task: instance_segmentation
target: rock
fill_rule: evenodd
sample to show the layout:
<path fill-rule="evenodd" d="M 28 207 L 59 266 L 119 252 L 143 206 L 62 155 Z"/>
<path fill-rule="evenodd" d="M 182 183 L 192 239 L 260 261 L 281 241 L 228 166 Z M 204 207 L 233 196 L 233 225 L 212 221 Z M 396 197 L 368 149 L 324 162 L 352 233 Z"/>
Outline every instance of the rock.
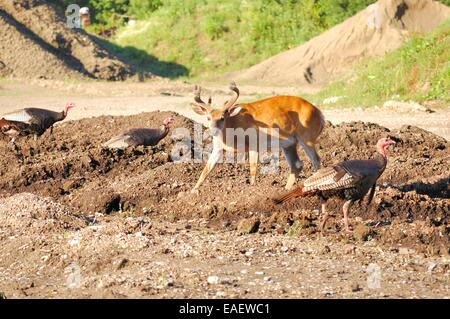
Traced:
<path fill-rule="evenodd" d="M 214 285 L 219 283 L 219 277 L 217 276 L 211 275 L 213 276 L 208 276 L 207 281 L 209 284 Z"/>
<path fill-rule="evenodd" d="M 438 264 L 434 262 L 430 262 L 427 269 L 429 273 L 432 273 L 435 268 L 436 270 L 436 268 Z"/>
<path fill-rule="evenodd" d="M 405 247 L 400 247 L 398 251 L 399 253 L 400 254 L 405 255 L 414 253 L 415 251 L 416 250 Z"/>
<path fill-rule="evenodd" d="M 170 252 L 172 251 L 168 248 L 163 248 L 161 252 L 161 253 L 166 254 L 172 253 Z"/>
<path fill-rule="evenodd" d="M 120 211 L 120 202 L 121 198 L 119 194 L 115 193 L 112 189 L 94 189 L 81 194 L 73 201 L 74 205 L 82 211 L 86 213 L 96 213 L 109 214 L 115 211 Z"/>
<path fill-rule="evenodd" d="M 344 97 L 342 96 L 334 96 L 326 98 L 325 98 L 322 103 L 324 105 L 329 104 L 333 104 L 337 102 Z"/>
<path fill-rule="evenodd" d="M 166 282 L 166 286 L 169 287 L 173 287 L 174 285 L 174 279 L 170 277 L 169 277 Z"/>
<path fill-rule="evenodd" d="M 258 218 L 254 217 L 250 218 L 242 219 L 238 222 L 237 229 L 239 232 L 248 234 L 255 233 L 258 231 L 260 225 L 260 221 Z"/>
<path fill-rule="evenodd" d="M 358 292 L 362 290 L 362 289 L 359 285 L 358 283 L 353 283 L 351 286 L 351 291 L 354 292 Z"/>
<path fill-rule="evenodd" d="M 116 269 L 119 270 L 123 268 L 128 264 L 129 260 L 127 258 L 123 258 L 119 260 L 116 263 Z"/>
<path fill-rule="evenodd" d="M 387 108 L 396 109 L 402 111 L 419 111 L 429 113 L 435 112 L 434 111 L 418 103 L 412 101 L 406 102 L 390 100 L 391 101 L 386 101 L 383 105 L 383 107 Z"/>
<path fill-rule="evenodd" d="M 353 235 L 356 240 L 361 241 L 367 241 L 372 239 L 375 234 L 375 232 L 368 226 L 360 224 L 358 224 L 355 229 Z"/>
<path fill-rule="evenodd" d="M 347 245 L 344 249 L 345 254 L 354 254 L 356 251 L 356 246 L 352 245 L 348 246 Z"/>
<path fill-rule="evenodd" d="M 321 251 L 322 254 L 327 254 L 331 252 L 331 250 L 329 246 L 325 245 Z"/>
<path fill-rule="evenodd" d="M 80 180 L 67 180 L 63 182 L 62 186 L 62 190 L 64 194 L 70 193 L 69 192 L 73 189 L 78 188 L 80 185 Z"/>
<path fill-rule="evenodd" d="M 265 281 L 271 281 L 272 279 L 272 277 L 270 276 L 266 276 L 262 279 Z"/>
<path fill-rule="evenodd" d="M 306 219 L 299 219 L 301 220 L 296 220 L 289 228 L 287 232 L 288 235 L 291 236 L 298 236 L 301 234 L 301 230 L 309 228 L 313 226 L 313 224 L 310 220 Z"/>

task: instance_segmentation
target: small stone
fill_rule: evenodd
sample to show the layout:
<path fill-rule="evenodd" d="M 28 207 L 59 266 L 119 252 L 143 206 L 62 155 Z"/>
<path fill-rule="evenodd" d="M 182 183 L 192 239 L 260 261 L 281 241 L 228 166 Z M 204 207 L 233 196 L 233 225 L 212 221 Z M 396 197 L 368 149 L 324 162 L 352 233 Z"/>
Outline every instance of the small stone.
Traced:
<path fill-rule="evenodd" d="M 256 271 L 255 274 L 258 275 L 264 275 L 264 272 L 262 271 Z"/>
<path fill-rule="evenodd" d="M 170 277 L 170 278 L 167 279 L 166 286 L 169 287 L 173 287 L 174 285 L 174 279 Z"/>
<path fill-rule="evenodd" d="M 361 241 L 366 241 L 370 240 L 374 237 L 375 233 L 369 226 L 358 224 L 355 229 L 353 235 L 356 240 Z"/>
<path fill-rule="evenodd" d="M 260 224 L 260 220 L 257 218 L 249 218 L 245 219 L 241 219 L 238 224 L 236 229 L 242 233 L 251 234 L 251 233 L 255 233 L 258 231 Z"/>
<path fill-rule="evenodd" d="M 262 279 L 265 281 L 271 281 L 272 279 L 272 277 L 270 276 L 266 276 Z"/>
<path fill-rule="evenodd" d="M 435 268 L 436 270 L 436 268 L 438 264 L 434 262 L 430 262 L 428 266 L 428 272 L 431 273 L 432 273 Z"/>
<path fill-rule="evenodd" d="M 327 254 L 331 252 L 331 250 L 329 246 L 325 245 L 322 250 L 322 252 L 321 250 L 322 254 Z"/>
<path fill-rule="evenodd" d="M 400 247 L 398 251 L 399 251 L 399 254 L 405 255 L 414 253 L 415 251 L 412 249 L 410 249 L 406 247 Z"/>
<path fill-rule="evenodd" d="M 118 261 L 117 261 L 116 265 L 117 263 L 116 269 L 119 270 L 125 267 L 129 260 L 127 258 L 123 258 L 121 259 Z"/>
<path fill-rule="evenodd" d="M 217 276 L 211 275 L 213 276 L 208 276 L 207 281 L 209 284 L 214 285 L 219 283 L 219 277 Z"/>
<path fill-rule="evenodd" d="M 354 254 L 356 251 L 356 246 L 352 245 L 348 246 L 346 246 L 344 251 L 346 255 L 347 254 Z"/>
<path fill-rule="evenodd" d="M 76 185 L 76 181 L 72 180 L 67 180 L 63 182 L 62 188 L 65 193 L 69 193 L 71 189 L 75 187 Z"/>
<path fill-rule="evenodd" d="M 353 283 L 351 287 L 351 291 L 353 292 L 357 292 L 362 290 L 362 288 L 358 285 L 360 284 L 354 283 Z"/>

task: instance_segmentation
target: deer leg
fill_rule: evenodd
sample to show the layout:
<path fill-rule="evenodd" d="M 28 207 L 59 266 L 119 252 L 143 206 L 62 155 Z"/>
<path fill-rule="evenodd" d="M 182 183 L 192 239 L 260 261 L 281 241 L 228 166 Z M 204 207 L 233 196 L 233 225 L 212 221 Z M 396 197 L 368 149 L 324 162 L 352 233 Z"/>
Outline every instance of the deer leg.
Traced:
<path fill-rule="evenodd" d="M 221 154 L 221 149 L 217 149 L 219 150 L 213 150 L 210 157 L 209 157 L 208 161 L 201 174 L 195 186 L 192 190 L 191 192 L 193 193 L 197 193 L 198 189 L 211 171 L 212 170 L 219 159 Z"/>
<path fill-rule="evenodd" d="M 313 170 L 316 171 L 320 168 L 320 158 L 313 143 L 301 143 L 302 146 L 306 154 L 310 160 L 311 161 Z"/>
<path fill-rule="evenodd" d="M 287 147 L 282 147 L 285 156 L 287 161 L 290 168 L 290 173 L 285 187 L 287 190 L 291 189 L 295 182 L 297 177 L 303 166 L 303 164 L 299 157 L 296 149 L 297 145 L 293 144 Z"/>
<path fill-rule="evenodd" d="M 350 232 L 352 232 L 351 226 L 349 224 L 348 216 L 349 212 L 352 202 L 351 200 L 347 201 L 346 201 L 343 206 L 344 219 L 345 231 Z"/>
<path fill-rule="evenodd" d="M 259 157 L 258 151 L 254 150 L 250 150 L 249 153 L 250 172 L 250 183 L 251 185 L 255 185 L 256 181 L 257 170 L 258 160 L 258 155 Z"/>

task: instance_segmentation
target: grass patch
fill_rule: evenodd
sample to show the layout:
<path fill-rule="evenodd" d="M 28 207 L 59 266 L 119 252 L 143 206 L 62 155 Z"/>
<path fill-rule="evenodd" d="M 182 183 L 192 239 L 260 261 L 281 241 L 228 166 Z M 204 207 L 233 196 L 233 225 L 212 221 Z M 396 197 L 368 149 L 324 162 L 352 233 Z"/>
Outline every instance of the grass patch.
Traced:
<path fill-rule="evenodd" d="M 112 40 L 115 53 L 138 66 L 156 74 L 172 77 L 183 76 L 209 78 L 221 74 L 246 68 L 285 50 L 295 47 L 351 16 L 376 0 L 306 0 L 302 1 L 282 0 L 273 1 L 259 0 L 248 1 L 234 0 L 183 0 L 166 0 L 158 8 L 144 16 L 135 26 L 122 26 Z"/>
<path fill-rule="evenodd" d="M 344 106 L 360 106 L 364 107 L 382 104 L 384 101 L 392 99 L 411 100 L 422 102 L 428 100 L 440 100 L 446 103 L 450 102 L 450 18 L 428 35 L 420 36 L 415 36 L 406 42 L 398 49 L 389 53 L 382 57 L 373 59 L 365 59 L 355 66 L 356 76 L 346 81 L 340 81 L 332 83 L 316 95 L 309 95 L 310 99 L 322 102 L 324 98 L 335 96 L 343 96 L 336 104 Z"/>

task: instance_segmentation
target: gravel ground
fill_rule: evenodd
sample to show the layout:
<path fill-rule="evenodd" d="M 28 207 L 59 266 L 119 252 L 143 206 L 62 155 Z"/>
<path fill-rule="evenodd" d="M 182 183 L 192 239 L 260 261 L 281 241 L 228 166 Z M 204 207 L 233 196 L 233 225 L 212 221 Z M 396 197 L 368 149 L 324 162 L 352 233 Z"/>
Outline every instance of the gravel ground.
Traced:
<path fill-rule="evenodd" d="M 95 221 L 91 220 L 87 226 L 77 230 L 78 221 L 74 220 L 63 230 L 56 230 L 40 235 L 31 231 L 18 237 L 4 229 L 1 234 L 0 289 L 8 298 L 39 297 L 113 297 L 186 298 L 449 298 L 449 274 L 450 259 L 446 256 L 431 256 L 420 254 L 409 248 L 380 246 L 375 240 L 357 244 L 349 238 L 336 241 L 320 236 L 291 236 L 272 234 L 243 234 L 237 231 L 220 231 L 209 229 L 207 220 L 197 219 L 169 223 L 145 217 L 103 216 L 97 214 Z M 45 201 L 48 214 L 62 213 L 60 205 L 29 195 L 15 195 L 17 206 L 9 203 L 7 211 L 23 211 L 24 207 L 19 201 L 27 196 L 30 208 Z M 40 218 L 25 217 L 32 229 L 34 224 L 42 222 Z"/>

